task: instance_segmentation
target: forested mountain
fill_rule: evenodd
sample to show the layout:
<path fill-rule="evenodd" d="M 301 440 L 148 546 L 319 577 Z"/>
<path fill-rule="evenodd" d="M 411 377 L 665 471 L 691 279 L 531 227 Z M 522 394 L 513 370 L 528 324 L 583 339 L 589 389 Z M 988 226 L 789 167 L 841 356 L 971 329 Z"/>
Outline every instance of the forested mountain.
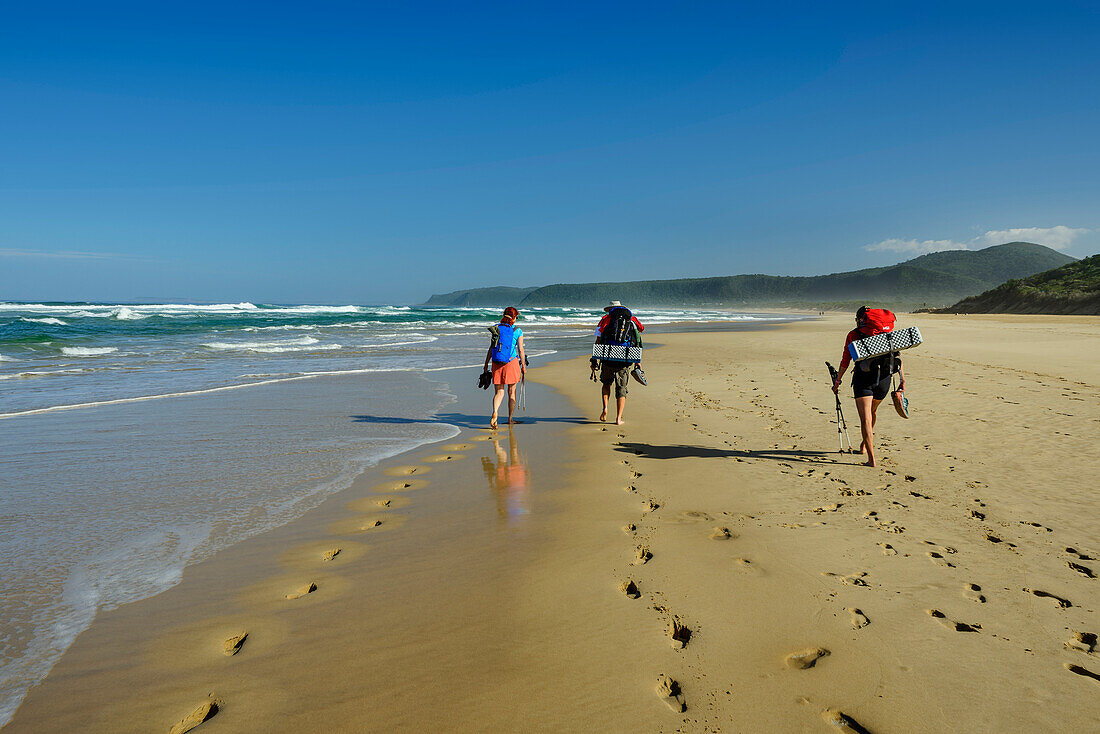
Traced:
<path fill-rule="evenodd" d="M 947 313 L 1011 313 L 1034 314 L 1079 314 L 1100 315 L 1100 254 L 1089 257 L 1027 278 L 1010 280 L 979 295 L 966 298 L 952 306 L 939 311 Z"/>
<path fill-rule="evenodd" d="M 946 304 L 992 287 L 1008 279 L 1025 277 L 1069 263 L 1075 259 L 1035 243 L 1014 242 L 974 251 L 962 250 L 931 253 L 891 266 L 818 276 L 777 276 L 758 274 L 685 279 L 550 285 L 527 289 L 484 288 L 431 296 L 426 305 L 447 306 L 601 306 L 613 298 L 628 304 L 652 306 L 810 306 L 844 304 L 866 301 L 898 307 Z"/>

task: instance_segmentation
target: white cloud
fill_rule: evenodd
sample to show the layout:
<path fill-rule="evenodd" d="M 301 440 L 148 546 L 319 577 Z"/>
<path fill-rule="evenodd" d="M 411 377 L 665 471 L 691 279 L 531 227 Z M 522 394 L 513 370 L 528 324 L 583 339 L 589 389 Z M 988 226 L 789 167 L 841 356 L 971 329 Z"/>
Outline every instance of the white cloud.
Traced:
<path fill-rule="evenodd" d="M 876 243 L 866 245 L 863 249 L 870 251 L 883 251 L 913 254 L 917 255 L 948 250 L 968 249 L 967 244 L 948 240 L 923 240 L 890 238 Z"/>
<path fill-rule="evenodd" d="M 1033 227 L 998 230 L 991 230 L 974 239 L 987 246 L 1016 241 L 1022 241 L 1033 242 L 1047 246 L 1057 250 L 1065 250 L 1070 248 L 1076 239 L 1092 231 L 1086 228 L 1073 228 L 1062 225 L 1046 228 Z"/>
<path fill-rule="evenodd" d="M 882 251 L 918 255 L 948 250 L 971 250 L 1018 241 L 1034 242 L 1059 250 L 1068 250 L 1074 243 L 1076 239 L 1098 230 L 1083 228 L 1074 228 L 1062 225 L 1046 228 L 1037 227 L 990 230 L 967 241 L 941 240 L 924 240 L 892 238 L 863 246 L 864 250 L 873 252 Z"/>

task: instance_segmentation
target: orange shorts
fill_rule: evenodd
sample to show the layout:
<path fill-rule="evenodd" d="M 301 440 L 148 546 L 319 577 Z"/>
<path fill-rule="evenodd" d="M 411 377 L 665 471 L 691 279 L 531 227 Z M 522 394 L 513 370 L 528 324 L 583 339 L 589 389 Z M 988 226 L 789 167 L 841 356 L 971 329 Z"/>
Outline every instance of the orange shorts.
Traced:
<path fill-rule="evenodd" d="M 492 380 L 494 385 L 510 385 L 518 383 L 521 379 L 522 374 L 519 359 L 517 358 L 507 363 L 499 363 L 493 362 L 492 367 Z"/>

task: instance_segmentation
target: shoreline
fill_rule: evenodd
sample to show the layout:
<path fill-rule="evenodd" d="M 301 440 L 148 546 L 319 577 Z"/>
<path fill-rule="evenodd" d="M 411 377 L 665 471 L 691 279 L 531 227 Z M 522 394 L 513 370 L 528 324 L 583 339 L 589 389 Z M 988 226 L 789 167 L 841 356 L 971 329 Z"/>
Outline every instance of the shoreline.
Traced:
<path fill-rule="evenodd" d="M 700 727 L 811 726 L 806 706 L 838 706 L 871 730 L 897 728 L 893 717 L 850 691 L 863 685 L 848 658 L 858 659 L 858 638 L 848 640 L 819 615 L 831 605 L 829 589 L 870 594 L 903 573 L 868 560 L 865 585 L 843 581 L 859 570 L 831 569 L 838 581 L 819 575 L 809 599 L 797 590 L 809 580 L 803 568 L 821 564 L 822 545 L 843 556 L 855 551 L 831 537 L 829 527 L 846 521 L 845 532 L 894 540 L 888 544 L 934 568 L 925 554 L 937 552 L 957 569 L 965 557 L 983 558 L 984 545 L 1005 547 L 983 540 L 974 547 L 950 536 L 932 539 L 957 553 L 902 549 L 916 526 L 907 521 L 904 532 L 878 536 L 888 519 L 880 507 L 870 519 L 849 518 L 848 505 L 877 502 L 870 486 L 833 509 L 793 509 L 770 495 L 787 484 L 807 502 L 823 497 L 818 466 L 799 472 L 808 459 L 779 444 L 767 448 L 782 460 L 738 444 L 795 432 L 785 409 L 751 393 L 750 378 L 765 386 L 771 364 L 745 348 L 784 352 L 779 334 L 793 329 L 813 344 L 842 341 L 841 318 L 790 323 L 777 329 L 658 335 L 665 347 L 647 352 L 646 365 L 652 388 L 632 385 L 624 429 L 585 420 L 562 432 L 554 429 L 582 420 L 576 401 L 596 405 L 598 389 L 583 380 L 584 359 L 563 359 L 533 370 L 532 379 L 553 385 L 574 402 L 544 394 L 531 411 L 535 420 L 516 428 L 521 451 L 528 455 L 536 517 L 545 519 L 536 532 L 486 521 L 485 510 L 507 514 L 507 498 L 470 500 L 469 488 L 488 479 L 471 458 L 480 453 L 492 462 L 491 441 L 470 441 L 488 432 L 467 428 L 448 445 L 459 458 L 421 463 L 427 483 L 386 475 L 408 452 L 364 472 L 351 487 L 295 521 L 224 550 L 203 563 L 188 567 L 183 583 L 155 597 L 114 610 L 95 622 L 40 686 L 35 688 L 17 713 L 10 730 L 63 730 L 43 728 L 51 700 L 63 695 L 75 723 L 98 709 L 96 730 L 121 731 L 171 726 L 193 708 L 190 702 L 221 697 L 222 709 L 202 730 L 238 731 L 243 720 L 309 728 L 323 721 L 334 727 L 367 720 L 366 730 L 409 729 L 441 719 L 443 701 L 431 703 L 433 695 L 446 695 L 448 721 L 501 728 L 519 725 L 507 702 L 522 700 L 527 714 L 560 728 L 585 724 L 608 730 L 669 730 L 679 724 Z M 815 668 L 832 670 L 826 692 L 814 678 L 807 678 L 808 703 L 787 704 L 797 696 L 771 672 L 786 653 L 731 631 L 722 610 L 732 611 L 742 628 L 755 628 L 754 619 L 769 619 L 788 629 L 803 628 L 802 641 L 823 643 L 833 653 Z M 1041 518 L 1054 536 L 1095 552 L 1097 539 L 1078 509 L 1075 517 Z M 951 471 L 931 465 L 916 480 L 895 485 L 910 492 L 876 491 L 899 504 L 936 500 L 924 487 L 932 474 L 949 483 L 966 456 Z M 895 635 L 902 651 L 914 636 L 907 626 L 893 631 L 890 616 L 866 601 L 858 607 L 871 620 L 867 633 Z M 102 709 L 127 683 L 154 692 L 153 700 L 123 715 Z M 689 705 L 679 718 L 654 693 L 658 675 L 675 677 Z M 918 420 L 902 424 L 891 415 L 883 429 L 885 457 L 895 463 L 900 444 L 920 440 L 895 430 L 918 425 Z M 694 380 L 741 390 L 754 409 L 721 406 L 722 399 L 689 384 Z M 308 570 L 324 567 L 310 558 L 332 542 L 316 536 L 345 538 L 344 561 L 311 575 Z M 221 656 L 222 634 L 243 624 L 254 630 L 239 655 Z M 439 547 L 412 564 L 401 555 L 414 531 Z M 1052 591 L 1073 600 L 1062 616 L 1090 620 L 1086 594 Z M 279 598 L 296 592 L 303 573 L 325 579 L 315 592 L 295 601 Z M 354 678 L 360 702 L 341 697 L 342 684 L 326 671 L 330 665 Z M 341 527 L 350 504 L 354 518 L 384 521 L 375 531 Z M 758 601 L 715 602 L 710 580 L 738 598 L 747 591 Z M 670 646 L 667 629 L 675 622 L 690 630 L 685 647 Z M 1072 689 L 1092 682 L 1062 670 L 1052 681 Z M 857 475 L 823 484 L 839 493 L 870 477 Z M 745 473 L 732 498 L 719 491 L 731 473 Z M 819 395 L 809 403 L 822 423 L 832 406 Z M 1001 528 L 1001 538 L 1021 554 L 1028 544 Z M 1009 606 L 1008 595 L 986 581 L 984 594 Z M 626 597 L 618 588 L 631 580 L 639 587 L 642 601 Z M 784 703 L 769 712 L 750 703 L 774 698 L 779 693 Z M 937 354 L 928 361 L 964 370 L 951 355 Z M 743 670 L 720 655 L 734 649 L 742 651 Z M 746 374 L 718 378 L 719 371 L 747 363 Z M 286 675 L 296 665 L 310 671 L 310 682 Z M 1006 499 L 984 499 L 999 512 L 1012 512 Z M 821 452 L 833 447 L 833 433 L 820 431 Z M 728 680 L 736 694 L 722 694 L 714 679 Z M 356 660 L 360 657 L 390 664 L 389 672 Z M 645 563 L 635 563 L 639 544 L 653 555 Z M 803 532 L 817 535 L 810 544 L 789 541 Z M 738 432 L 719 439 L 730 427 L 728 415 L 737 417 Z M 927 403 L 917 408 L 935 416 L 943 408 Z M 976 714 L 961 712 L 956 701 L 949 708 L 964 721 Z M 862 634 L 837 612 L 849 636 Z M 971 339 L 945 331 L 939 342 Z M 414 484 L 404 492 L 393 492 L 394 482 Z M 1097 322 L 1085 319 L 1083 329 L 1094 335 Z M 853 472 L 843 464 L 829 468 L 830 473 Z M 707 352 L 732 349 L 725 360 Z M 310 615 L 319 613 L 322 624 L 314 630 Z M 227 674 L 234 683 L 212 690 Z M 701 361 L 683 361 L 684 353 L 699 355 Z M 775 516 L 798 528 L 762 519 Z M 484 393 L 465 400 L 480 406 Z M 918 640 L 936 646 L 924 630 Z M 983 682 L 990 674 L 967 670 Z M 538 679 L 527 665 L 538 660 Z M 968 654 L 989 653 L 967 645 Z M 1096 624 L 1076 623 L 1087 633 Z M 710 537 L 724 527 L 728 537 Z M 1086 653 L 1081 664 L 1094 671 Z M 940 602 L 947 614 L 955 603 Z M 882 471 L 869 470 L 881 484 Z M 951 536 L 946 524 L 936 533 Z M 314 708 L 326 700 L 323 715 Z M 435 444 L 411 452 L 432 451 Z M 374 501 L 389 498 L 385 508 Z"/>
<path fill-rule="evenodd" d="M 454 412 L 447 406 L 443 406 L 437 411 L 438 415 L 444 417 L 430 418 L 417 422 L 427 425 L 436 425 L 446 423 L 453 418 L 458 419 L 458 425 L 454 425 L 452 430 L 461 432 L 471 425 L 471 416 L 463 415 Z M 348 486 L 354 484 L 355 476 L 361 474 L 365 471 L 360 467 L 356 469 L 352 478 L 348 480 L 348 485 L 343 485 L 343 489 L 337 491 L 334 495 L 329 492 L 325 491 L 318 493 L 313 493 L 313 495 L 317 495 L 318 499 L 309 501 L 307 506 L 315 505 L 318 502 L 327 502 L 326 497 L 333 496 L 340 496 L 340 493 L 348 490 Z M 414 452 L 422 448 L 426 444 L 419 440 L 419 447 L 404 449 L 399 450 L 395 459 L 393 452 L 388 452 L 384 453 L 380 461 L 376 459 L 378 465 L 382 465 L 382 467 L 400 460 L 400 458 L 411 451 Z M 439 382 L 437 378 L 428 373 L 438 372 L 442 370 L 449 372 L 456 372 L 454 371 L 464 372 L 469 371 L 473 375 L 473 371 L 467 370 L 461 366 L 447 366 L 447 368 L 415 371 L 410 374 L 421 377 L 426 380 Z M 187 572 L 187 570 L 196 566 L 196 563 L 207 562 L 209 558 L 199 561 L 189 560 L 180 572 Z M 180 582 L 177 576 L 173 581 L 169 582 L 168 589 L 157 591 L 156 594 L 166 593 L 176 586 Z M 112 401 L 111 404 L 114 405 L 124 403 L 141 402 L 142 397 L 137 399 L 124 399 L 124 401 Z M 67 420 L 63 413 L 62 415 L 55 415 L 50 418 L 55 424 L 58 421 Z M 552 352 L 545 354 L 550 360 L 561 359 L 560 354 Z M 429 447 L 433 443 L 438 443 L 447 440 L 451 440 L 454 438 L 449 439 L 444 437 L 443 438 L 431 439 L 428 443 Z M 255 535 L 250 534 L 242 540 L 235 540 L 231 547 L 249 539 Z M 13 675 L 23 675 L 22 668 L 18 669 L 13 667 L 12 670 Z M 250 384 L 244 386 L 257 387 L 257 390 L 265 390 L 264 385 Z M 466 382 L 474 382 L 472 375 L 469 380 L 470 381 L 462 380 L 462 377 L 456 377 L 462 385 Z M 250 404 L 261 398 L 249 397 L 244 400 Z M 200 405 L 196 403 L 183 402 L 178 404 L 179 406 Z M 284 382 L 294 382 L 299 380 L 297 376 L 292 379 L 282 381 Z M 92 624 L 98 623 L 101 612 L 99 612 Z M 223 547 L 216 551 L 220 554 L 228 549 Z M 294 519 L 290 519 L 290 523 L 298 522 L 300 517 Z M 315 377 L 328 376 L 330 375 L 307 375 L 310 377 Z M 734 322 L 733 328 L 739 328 L 739 322 Z M 323 386 L 330 383 L 321 383 L 321 387 L 317 390 L 324 390 Z M 261 531 L 263 533 L 272 532 L 270 528 Z M 51 410 L 55 413 L 59 413 L 59 408 Z M 334 389 L 338 383 L 331 383 L 332 388 Z M 122 408 L 118 407 L 110 408 L 117 411 Z M 128 601 L 123 604 L 131 604 L 136 602 Z M 170 405 L 177 402 L 169 402 L 164 405 Z M 347 376 L 342 373 L 334 376 Z M 248 390 L 240 394 L 249 394 Z M 83 634 L 83 631 L 77 631 L 77 634 Z M 340 388 L 341 391 L 346 392 L 344 388 Z M 476 397 L 473 403 L 478 403 Z M 408 423 L 403 420 L 398 423 Z M 366 472 L 370 472 L 372 470 L 367 468 Z M 270 388 L 268 388 L 268 395 L 270 395 Z M 479 410 L 482 406 L 478 405 L 477 407 Z M 311 384 L 308 380 L 306 384 Z M 232 388 L 239 386 L 229 386 Z M 144 599 L 149 599 L 146 595 Z M 180 409 L 177 407 L 172 410 Z M 484 394 L 481 397 L 485 399 Z M 70 406 L 61 406 L 65 408 Z M 134 406 L 135 409 L 140 406 Z M 65 645 L 67 647 L 70 642 Z M 452 394 L 452 398 L 459 399 L 455 398 Z M 453 425 L 453 420 L 450 424 Z M 142 603 L 140 601 L 135 603 Z M 161 408 L 162 410 L 167 408 Z M 208 403 L 207 401 L 204 405 Z"/>

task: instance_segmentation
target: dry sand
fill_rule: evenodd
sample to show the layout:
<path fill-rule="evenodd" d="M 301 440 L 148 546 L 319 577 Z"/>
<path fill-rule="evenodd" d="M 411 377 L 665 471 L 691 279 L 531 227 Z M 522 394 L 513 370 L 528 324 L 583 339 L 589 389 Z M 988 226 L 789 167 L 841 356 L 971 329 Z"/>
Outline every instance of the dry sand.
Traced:
<path fill-rule="evenodd" d="M 766 331 L 654 335 L 666 347 L 646 352 L 647 389 L 632 384 L 625 427 L 598 424 L 598 394 L 583 359 L 555 363 L 531 373 L 573 401 L 533 387 L 530 413 L 540 419 L 507 432 L 466 431 L 453 444 L 428 448 L 362 477 L 355 487 L 295 523 L 241 544 L 187 571 L 182 584 L 160 596 L 100 616 L 18 711 L 9 731 L 197 732 L 346 731 L 1096 731 L 1100 720 L 1100 656 L 1096 651 L 1100 548 L 1097 439 L 1100 410 L 1100 319 L 919 316 L 902 319 L 920 325 L 928 342 L 905 357 L 912 419 L 883 410 L 876 432 L 881 466 L 873 470 L 836 451 L 833 399 L 823 361 L 838 361 L 849 319 L 837 317 Z M 845 414 L 858 444 L 855 406 L 845 397 Z"/>

